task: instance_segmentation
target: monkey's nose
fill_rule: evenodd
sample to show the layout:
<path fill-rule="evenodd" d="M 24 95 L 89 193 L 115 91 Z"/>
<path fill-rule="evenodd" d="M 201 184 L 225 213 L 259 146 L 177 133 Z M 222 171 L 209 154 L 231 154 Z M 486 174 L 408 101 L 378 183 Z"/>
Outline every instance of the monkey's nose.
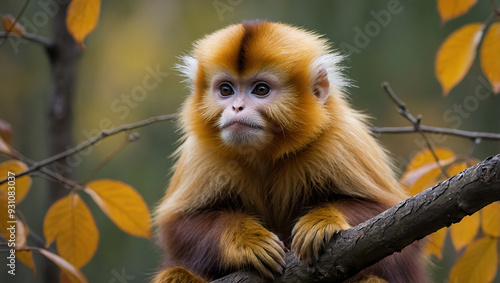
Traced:
<path fill-rule="evenodd" d="M 239 112 L 243 110 L 245 108 L 242 106 L 234 106 L 233 104 L 232 108 L 235 112 Z"/>

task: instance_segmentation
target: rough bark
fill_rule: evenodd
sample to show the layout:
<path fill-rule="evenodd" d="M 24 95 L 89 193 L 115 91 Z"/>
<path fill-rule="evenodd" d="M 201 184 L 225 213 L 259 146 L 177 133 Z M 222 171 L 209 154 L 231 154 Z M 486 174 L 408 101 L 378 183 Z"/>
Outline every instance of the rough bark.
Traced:
<path fill-rule="evenodd" d="M 73 145 L 73 101 L 76 77 L 77 58 L 79 53 L 76 43 L 68 32 L 66 26 L 66 12 L 69 1 L 57 1 L 57 11 L 54 17 L 54 32 L 51 43 L 46 49 L 51 66 L 51 83 L 48 100 L 48 123 L 49 129 L 48 146 L 49 155 L 52 156 L 64 151 Z M 47 207 L 63 196 L 65 192 L 64 185 L 58 182 L 50 182 L 48 189 L 48 193 L 46 201 Z M 76 168 L 69 166 L 65 160 L 60 160 L 59 162 L 52 165 L 51 169 L 65 177 L 72 179 L 74 175 Z M 59 269 L 53 265 L 47 265 L 43 272 L 45 282 L 59 282 Z"/>
<path fill-rule="evenodd" d="M 287 265 L 283 275 L 273 282 L 340 282 L 354 275 L 361 270 L 377 262 L 387 256 L 400 251 L 406 246 L 444 227 L 460 221 L 464 216 L 472 214 L 489 204 L 500 199 L 500 154 L 486 159 L 480 163 L 421 193 L 400 203 L 377 216 L 357 226 L 336 235 L 326 246 L 325 251 L 314 267 L 302 266 L 291 253 L 287 253 L 286 258 Z M 212 282 L 268 282 L 252 271 L 243 270 Z"/>

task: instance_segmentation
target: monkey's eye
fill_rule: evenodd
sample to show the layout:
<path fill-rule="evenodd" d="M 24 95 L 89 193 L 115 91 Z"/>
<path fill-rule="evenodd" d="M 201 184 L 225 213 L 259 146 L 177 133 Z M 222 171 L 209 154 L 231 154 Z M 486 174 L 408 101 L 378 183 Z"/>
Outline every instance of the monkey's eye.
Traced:
<path fill-rule="evenodd" d="M 252 93 L 258 96 L 265 96 L 269 94 L 270 90 L 270 88 L 268 84 L 261 82 L 256 84 L 252 91 Z"/>
<path fill-rule="evenodd" d="M 234 91 L 232 87 L 229 83 L 224 83 L 226 82 L 219 84 L 219 92 L 221 96 L 226 97 L 231 95 L 234 94 Z"/>

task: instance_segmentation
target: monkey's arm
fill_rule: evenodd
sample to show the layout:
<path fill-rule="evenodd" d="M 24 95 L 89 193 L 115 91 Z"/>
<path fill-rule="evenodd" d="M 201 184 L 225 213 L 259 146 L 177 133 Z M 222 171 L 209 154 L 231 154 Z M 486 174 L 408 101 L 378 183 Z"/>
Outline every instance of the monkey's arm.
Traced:
<path fill-rule="evenodd" d="M 275 234 L 268 231 L 255 219 L 241 212 L 232 211 L 201 210 L 186 214 L 171 214 L 160 227 L 160 236 L 166 249 L 166 266 L 182 266 L 203 277 L 217 277 L 230 271 L 243 268 L 247 266 L 254 266 L 264 277 L 273 278 L 272 271 L 281 273 L 285 264 L 284 257 L 284 246 Z"/>

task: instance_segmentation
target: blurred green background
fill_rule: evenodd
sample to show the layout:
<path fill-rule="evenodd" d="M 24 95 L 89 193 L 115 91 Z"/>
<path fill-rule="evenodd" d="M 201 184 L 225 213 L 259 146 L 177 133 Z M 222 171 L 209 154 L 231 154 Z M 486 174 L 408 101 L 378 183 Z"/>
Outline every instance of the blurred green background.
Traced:
<path fill-rule="evenodd" d="M 481 1 L 464 16 L 441 25 L 434 1 L 389 0 L 377 1 L 252 1 L 248 0 L 184 1 L 151 1 L 112 0 L 103 2 L 98 26 L 85 41 L 86 48 L 80 57 L 75 108 L 74 139 L 79 143 L 98 133 L 105 121 L 111 121 L 112 127 L 158 115 L 176 112 L 189 92 L 173 68 L 180 56 L 190 51 L 192 42 L 206 34 L 241 20 L 258 18 L 288 23 L 316 31 L 332 41 L 337 49 L 350 54 L 346 72 L 356 87 L 349 90 L 352 105 L 373 117 L 372 123 L 377 126 L 408 126 L 408 122 L 397 113 L 395 106 L 380 87 L 381 82 L 388 81 L 414 114 L 422 114 L 423 124 L 477 131 L 500 132 L 500 96 L 491 95 L 460 115 L 453 107 L 470 103 L 482 76 L 477 58 L 465 79 L 445 98 L 434 75 L 434 59 L 439 46 L 450 33 L 464 24 L 484 21 L 491 12 L 489 1 Z M 14 131 L 13 146 L 25 155 L 35 160 L 46 159 L 48 89 L 50 76 L 48 59 L 42 47 L 32 42 L 13 44 L 8 39 L 0 48 L 0 118 L 12 124 Z M 128 183 L 138 190 L 152 209 L 160 199 L 168 183 L 172 161 L 169 156 L 175 148 L 178 135 L 174 122 L 163 122 L 139 129 L 140 140 L 129 145 L 97 174 L 96 178 L 112 178 Z M 99 247 L 94 257 L 82 270 L 91 282 L 146 282 L 160 262 L 162 252 L 152 242 L 125 234 L 110 221 L 86 195 L 81 194 L 91 209 L 100 231 Z M 31 191 L 19 208 L 23 212 L 32 231 L 41 235 L 47 189 L 45 180 L 35 178 Z M 423 148 L 423 140 L 416 134 L 401 135 L 381 135 L 380 140 L 391 152 L 401 172 L 414 153 Z M 76 169 L 79 178 L 83 178 L 122 142 L 123 136 L 106 139 L 91 148 L 92 153 L 81 161 Z M 52 20 L 43 21 L 36 13 L 44 13 L 44 5 L 50 0 L 33 0 L 20 21 L 30 33 L 51 36 Z M 159 81 L 157 86 L 127 106 L 122 99 L 143 83 L 149 69 L 158 69 L 169 74 Z M 5 272 L 5 264 L 0 265 L 0 282 L 42 282 L 40 276 L 32 277 L 30 270 L 19 263 L 15 280 Z M 448 243 L 444 262 L 436 262 L 433 282 L 445 282 L 454 255 Z M 448 147 L 462 155 L 467 153 L 471 141 L 450 137 L 435 141 L 435 145 Z M 472 154 L 479 159 L 500 152 L 500 142 L 483 141 Z M 5 0 L 0 2 L 0 13 L 17 15 L 24 1 Z M 35 254 L 35 263 L 44 261 L 43 257 Z M 124 274 L 130 281 L 119 281 Z"/>

